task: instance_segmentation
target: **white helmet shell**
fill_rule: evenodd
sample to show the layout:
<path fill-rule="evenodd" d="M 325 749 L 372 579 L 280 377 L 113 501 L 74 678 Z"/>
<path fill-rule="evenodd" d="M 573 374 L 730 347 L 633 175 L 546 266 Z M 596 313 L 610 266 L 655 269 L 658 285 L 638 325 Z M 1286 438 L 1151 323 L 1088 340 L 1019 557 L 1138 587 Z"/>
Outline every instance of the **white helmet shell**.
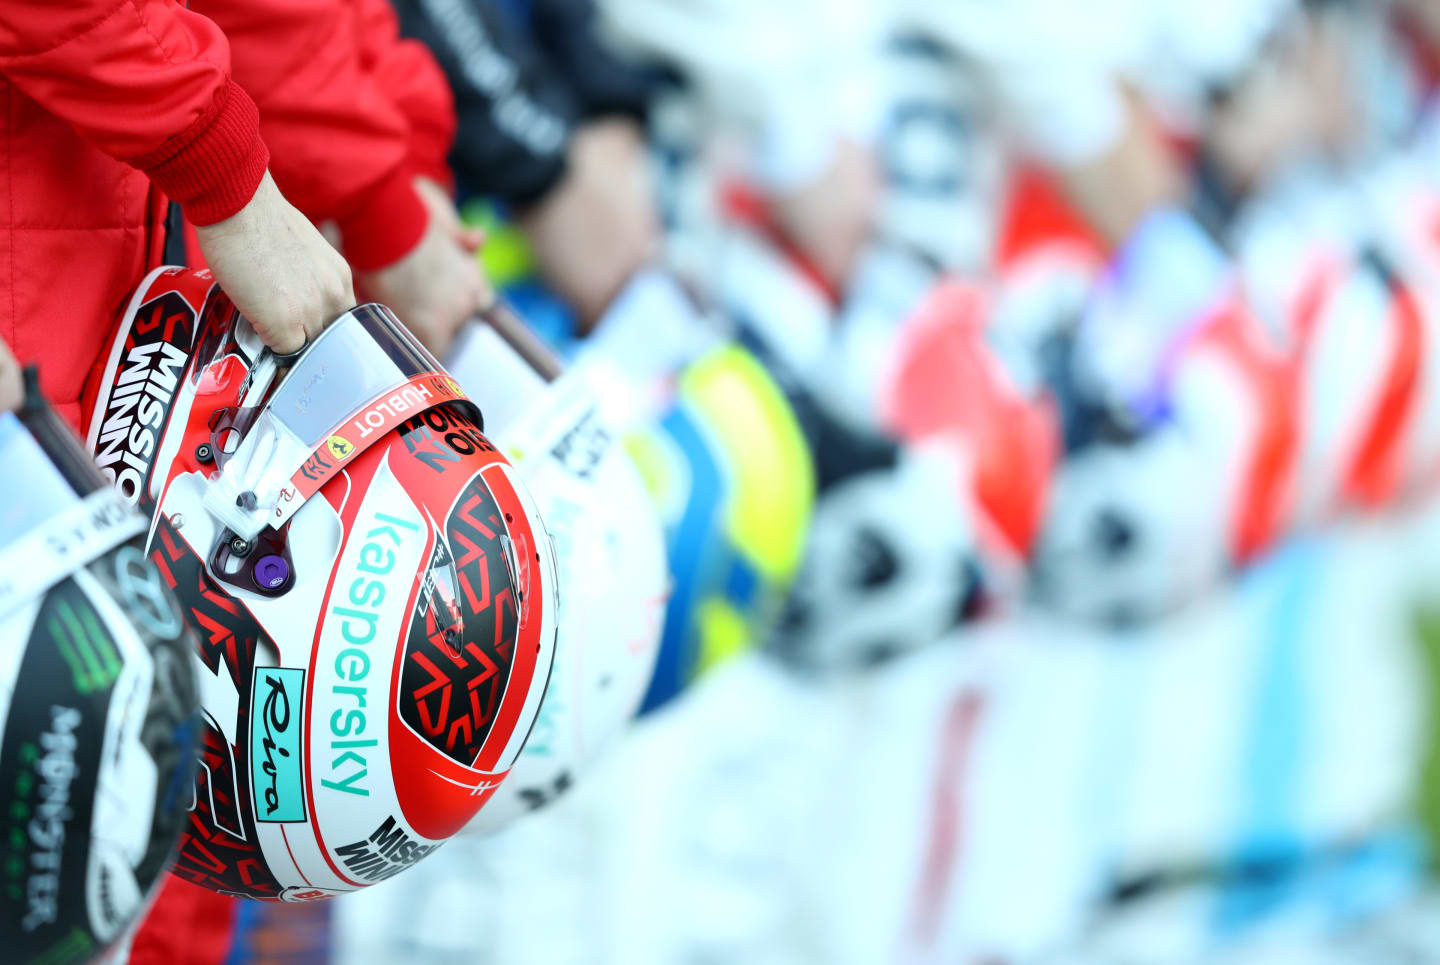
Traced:
<path fill-rule="evenodd" d="M 618 379 L 605 379 L 594 364 L 566 372 L 548 385 L 491 327 L 478 326 L 469 331 L 448 365 L 452 373 L 491 417 L 491 435 L 515 465 L 538 504 L 555 547 L 562 613 L 555 662 L 539 716 L 508 780 L 468 826 L 468 831 L 491 832 L 562 793 L 623 729 L 640 705 L 656 660 L 669 584 L 664 541 L 659 519 L 642 480 L 624 449 L 620 415 L 627 389 Z"/>

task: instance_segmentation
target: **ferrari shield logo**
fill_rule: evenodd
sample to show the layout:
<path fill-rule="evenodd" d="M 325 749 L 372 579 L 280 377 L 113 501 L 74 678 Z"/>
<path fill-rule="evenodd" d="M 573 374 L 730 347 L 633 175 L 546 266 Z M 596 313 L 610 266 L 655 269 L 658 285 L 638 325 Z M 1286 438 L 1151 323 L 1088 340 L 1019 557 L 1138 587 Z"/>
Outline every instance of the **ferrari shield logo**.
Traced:
<path fill-rule="evenodd" d="M 355 451 L 353 444 L 343 437 L 338 435 L 332 435 L 327 442 L 327 447 L 332 456 L 338 461 L 342 461 Z"/>

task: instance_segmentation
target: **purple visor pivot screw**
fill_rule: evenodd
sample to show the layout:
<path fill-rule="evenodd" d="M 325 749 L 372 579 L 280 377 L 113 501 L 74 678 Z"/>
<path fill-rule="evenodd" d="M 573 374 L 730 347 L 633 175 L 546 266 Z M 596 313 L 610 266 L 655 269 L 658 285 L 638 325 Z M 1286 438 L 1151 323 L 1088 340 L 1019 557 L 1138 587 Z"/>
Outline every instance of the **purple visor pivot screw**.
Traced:
<path fill-rule="evenodd" d="M 254 570 L 254 579 L 259 588 L 271 590 L 277 589 L 285 583 L 289 576 L 290 570 L 289 563 L 281 556 L 272 554 L 261 557 L 256 563 Z"/>

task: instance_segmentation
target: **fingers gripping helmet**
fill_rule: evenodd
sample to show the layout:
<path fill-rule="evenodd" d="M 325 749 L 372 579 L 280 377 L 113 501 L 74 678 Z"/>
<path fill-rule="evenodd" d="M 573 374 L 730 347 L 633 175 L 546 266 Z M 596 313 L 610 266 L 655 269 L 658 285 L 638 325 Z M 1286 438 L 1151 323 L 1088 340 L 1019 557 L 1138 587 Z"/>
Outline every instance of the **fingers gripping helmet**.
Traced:
<path fill-rule="evenodd" d="M 140 547 L 145 522 L 104 481 L 71 432 L 32 388 L 20 414 L 0 413 L 0 590 L 0 896 L 0 937 L 6 961 L 85 962 L 131 926 L 172 850 L 192 795 L 198 704 L 190 653 L 194 645 L 171 595 Z"/>
<path fill-rule="evenodd" d="M 563 610 L 554 668 L 536 725 L 509 778 L 467 829 L 482 833 L 495 830 L 519 815 L 548 803 L 570 786 L 635 715 L 655 665 L 669 584 L 663 530 L 646 488 L 622 446 L 623 432 L 612 402 L 626 393 L 626 385 L 597 382 L 598 374 L 577 367 L 549 379 L 488 324 L 469 330 L 448 365 L 457 378 L 490 413 L 494 441 L 510 456 L 540 505 L 555 544 Z"/>
<path fill-rule="evenodd" d="M 209 888 L 246 897 L 308 901 L 385 880 L 422 858 L 471 819 L 508 773 L 535 719 L 554 653 L 556 593 L 552 549 L 538 514 L 514 470 L 483 435 L 479 410 L 386 308 L 365 304 L 343 315 L 296 357 L 273 357 L 206 272 L 162 268 L 145 280 L 119 330 L 97 392 L 89 443 L 122 490 L 153 515 L 148 551 L 177 593 L 198 639 L 197 659 L 206 726 L 192 818 L 180 843 L 175 873 Z"/>

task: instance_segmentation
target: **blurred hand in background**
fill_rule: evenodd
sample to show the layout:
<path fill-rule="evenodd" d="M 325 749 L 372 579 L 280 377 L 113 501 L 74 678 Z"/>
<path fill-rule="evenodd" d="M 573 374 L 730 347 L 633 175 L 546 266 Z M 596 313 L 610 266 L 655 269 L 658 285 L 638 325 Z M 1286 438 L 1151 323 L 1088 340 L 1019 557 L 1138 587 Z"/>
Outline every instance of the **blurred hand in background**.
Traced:
<path fill-rule="evenodd" d="M 576 308 L 582 330 L 589 331 L 631 275 L 652 256 L 658 243 L 659 227 L 648 169 L 643 130 L 629 118 L 606 118 L 584 124 L 576 130 L 567 155 L 567 171 L 559 183 L 518 220 L 531 243 L 542 274 L 559 295 Z"/>
<path fill-rule="evenodd" d="M 1264 55 L 1215 108 L 1207 140 L 1211 150 L 1234 187 L 1247 192 L 1300 155 L 1341 153 L 1356 136 L 1361 122 L 1354 94 L 1355 81 L 1347 67 L 1346 39 L 1334 18 L 1304 17 L 1269 44 Z"/>
<path fill-rule="evenodd" d="M 463 227 L 448 194 L 440 185 L 420 177 L 415 184 L 430 217 L 423 238 L 413 250 L 397 262 L 382 269 L 360 273 L 356 282 L 366 298 L 389 305 L 431 352 L 443 359 L 460 328 L 477 312 L 493 303 L 495 294 L 474 256 L 484 237 L 479 231 Z"/>
<path fill-rule="evenodd" d="M 479 228 L 467 226 L 462 223 L 452 197 L 444 187 L 433 180 L 422 176 L 415 178 L 414 185 L 430 216 L 441 230 L 450 237 L 468 253 L 473 255 L 479 251 L 485 240 L 484 232 Z"/>
<path fill-rule="evenodd" d="M 880 177 L 877 164 L 870 150 L 850 138 L 841 137 L 836 140 L 832 159 L 819 177 L 773 198 L 773 209 L 780 226 L 786 234 L 810 259 L 814 265 L 837 290 L 842 289 L 874 224 L 880 194 Z"/>
<path fill-rule="evenodd" d="M 0 339 L 0 411 L 13 411 L 18 409 L 23 401 L 24 393 L 21 367 L 6 343 Z"/>

